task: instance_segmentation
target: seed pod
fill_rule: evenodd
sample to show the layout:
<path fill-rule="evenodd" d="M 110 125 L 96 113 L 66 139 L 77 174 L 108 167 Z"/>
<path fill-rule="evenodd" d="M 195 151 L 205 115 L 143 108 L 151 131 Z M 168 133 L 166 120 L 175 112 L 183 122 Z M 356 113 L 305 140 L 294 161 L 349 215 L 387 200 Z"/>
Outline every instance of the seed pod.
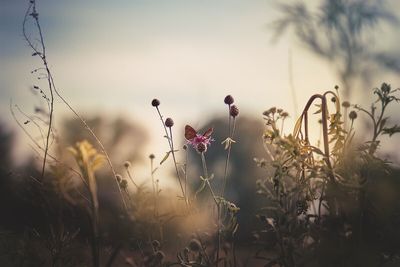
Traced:
<path fill-rule="evenodd" d="M 152 106 L 155 107 L 159 106 L 160 105 L 160 101 L 157 99 L 153 99 L 151 103 Z"/>
<path fill-rule="evenodd" d="M 224 103 L 228 105 L 230 105 L 234 103 L 234 99 L 231 95 L 227 95 L 224 100 Z"/>
<path fill-rule="evenodd" d="M 234 105 L 232 105 L 230 109 L 230 114 L 233 118 L 234 117 L 238 116 L 239 112 L 239 109 Z"/>
<path fill-rule="evenodd" d="M 349 114 L 349 118 L 352 120 L 355 120 L 357 117 L 357 112 L 353 110 L 353 112 L 352 110 Z"/>
<path fill-rule="evenodd" d="M 174 121 L 170 118 L 167 118 L 165 121 L 165 127 L 166 125 L 169 129 L 170 128 L 174 125 Z"/>

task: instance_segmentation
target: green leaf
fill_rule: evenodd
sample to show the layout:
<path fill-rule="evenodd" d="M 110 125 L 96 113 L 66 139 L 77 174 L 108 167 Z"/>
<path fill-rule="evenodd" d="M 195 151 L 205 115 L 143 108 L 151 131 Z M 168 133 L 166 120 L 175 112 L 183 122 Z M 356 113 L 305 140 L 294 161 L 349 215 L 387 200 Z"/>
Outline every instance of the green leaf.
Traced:
<path fill-rule="evenodd" d="M 168 151 L 167 153 L 166 151 L 166 154 L 160 162 L 160 165 L 162 165 L 168 158 L 171 152 L 172 151 Z"/>

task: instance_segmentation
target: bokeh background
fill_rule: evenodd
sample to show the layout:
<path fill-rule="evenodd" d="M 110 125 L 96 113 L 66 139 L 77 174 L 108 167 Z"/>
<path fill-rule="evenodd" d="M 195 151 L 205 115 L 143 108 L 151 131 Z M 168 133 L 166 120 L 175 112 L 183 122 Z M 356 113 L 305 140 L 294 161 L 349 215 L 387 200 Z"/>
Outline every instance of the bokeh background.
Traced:
<path fill-rule="evenodd" d="M 233 150 L 228 198 L 248 207 L 240 216 L 244 230 L 252 225 L 250 217 L 257 208 L 254 196 L 256 180 L 264 175 L 255 166 L 252 158 L 265 156 L 262 145 L 263 111 L 273 106 L 280 107 L 291 114 L 286 124 L 288 132 L 311 94 L 332 90 L 338 84 L 342 96 L 354 104 L 369 105 L 372 98 L 371 89 L 386 81 L 395 88 L 400 87 L 400 12 L 400 3 L 395 0 L 345 1 L 311 0 L 303 1 L 253 0 L 249 1 L 229 0 L 151 0 L 83 1 L 39 0 L 37 4 L 46 44 L 48 60 L 58 89 L 65 99 L 82 115 L 104 143 L 117 169 L 127 160 L 132 162 L 135 178 L 144 183 L 149 182 L 149 166 L 148 155 L 153 153 L 159 161 L 168 149 L 156 111 L 150 104 L 153 97 L 160 100 L 163 114 L 174 119 L 174 134 L 180 146 L 184 143 L 183 133 L 184 125 L 189 124 L 198 129 L 214 127 L 216 140 L 210 148 L 210 168 L 221 177 L 224 157 L 221 141 L 225 138 L 227 118 L 226 106 L 222 101 L 227 94 L 233 95 L 240 110 L 237 126 L 237 143 Z M 18 0 L 0 0 L 0 147 L 2 172 L 9 173 L 26 166 L 33 168 L 36 155 L 31 143 L 11 116 L 10 107 L 18 104 L 17 117 L 21 122 L 25 121 L 23 113 L 33 114 L 44 103 L 31 87 L 37 85 L 45 88 L 46 81 L 37 79 L 37 73 L 30 72 L 41 65 L 37 57 L 33 57 L 22 35 L 22 21 L 29 1 Z M 62 145 L 69 146 L 88 136 L 63 103 L 56 98 L 55 109 L 55 125 Z M 400 161 L 399 138 L 395 136 L 390 143 L 383 143 L 382 153 L 398 166 Z M 159 170 L 161 186 L 174 188 L 177 184 L 170 178 L 173 164 L 167 161 Z M 340 3 L 358 3 L 359 17 L 343 14 Z M 196 178 L 199 159 L 193 152 L 190 159 Z M 400 119 L 398 109 L 388 111 L 394 121 Z M 31 133 L 35 133 L 35 125 L 29 123 L 23 126 Z M 343 36 L 336 30 L 344 25 L 349 32 Z M 318 135 L 317 123 L 314 135 Z"/>

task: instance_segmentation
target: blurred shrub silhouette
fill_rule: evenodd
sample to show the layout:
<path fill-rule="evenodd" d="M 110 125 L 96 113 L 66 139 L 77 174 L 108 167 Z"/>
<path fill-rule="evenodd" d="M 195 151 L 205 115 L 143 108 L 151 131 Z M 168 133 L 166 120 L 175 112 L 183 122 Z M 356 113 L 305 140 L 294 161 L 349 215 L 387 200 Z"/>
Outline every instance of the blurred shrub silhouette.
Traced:
<path fill-rule="evenodd" d="M 394 11 L 387 7 L 386 1 L 378 0 L 321 0 L 316 10 L 309 9 L 305 2 L 300 2 L 289 4 L 283 3 L 278 5 L 281 15 L 272 25 L 275 38 L 279 38 L 287 29 L 292 28 L 297 39 L 311 52 L 324 59 L 335 68 L 346 98 L 350 97 L 350 90 L 355 90 L 356 81 L 363 82 L 360 87 L 368 88 L 372 81 L 372 77 L 385 71 L 392 71 L 400 74 L 400 59 L 397 51 L 380 51 L 386 47 L 379 47 L 384 36 L 378 34 L 379 26 L 383 23 L 390 24 L 397 32 L 399 21 Z"/>

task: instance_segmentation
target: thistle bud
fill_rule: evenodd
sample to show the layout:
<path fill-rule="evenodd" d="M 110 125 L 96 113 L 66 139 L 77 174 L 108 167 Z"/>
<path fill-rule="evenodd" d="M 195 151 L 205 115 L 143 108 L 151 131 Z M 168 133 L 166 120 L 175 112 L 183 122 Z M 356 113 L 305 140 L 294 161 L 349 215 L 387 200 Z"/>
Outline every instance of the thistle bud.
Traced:
<path fill-rule="evenodd" d="M 355 112 L 354 110 L 349 113 L 349 117 L 351 120 L 355 120 L 357 117 L 357 112 Z"/>
<path fill-rule="evenodd" d="M 199 153 L 203 153 L 206 152 L 207 148 L 207 146 L 203 143 L 199 143 L 196 148 L 196 149 Z"/>
<path fill-rule="evenodd" d="M 348 101 L 344 101 L 342 104 L 343 107 L 345 108 L 349 108 L 350 107 L 350 103 Z"/>
<path fill-rule="evenodd" d="M 152 106 L 154 107 L 158 107 L 160 105 L 160 101 L 157 99 L 153 99 L 151 103 Z"/>
<path fill-rule="evenodd" d="M 234 99 L 231 95 L 227 95 L 224 100 L 224 103 L 228 105 L 230 105 L 234 103 Z"/>
<path fill-rule="evenodd" d="M 167 118 L 165 121 L 165 126 L 169 128 L 170 128 L 174 125 L 174 121 L 170 118 Z"/>
<path fill-rule="evenodd" d="M 230 114 L 233 118 L 234 117 L 238 116 L 239 112 L 239 109 L 234 105 L 232 105 L 230 109 Z"/>

